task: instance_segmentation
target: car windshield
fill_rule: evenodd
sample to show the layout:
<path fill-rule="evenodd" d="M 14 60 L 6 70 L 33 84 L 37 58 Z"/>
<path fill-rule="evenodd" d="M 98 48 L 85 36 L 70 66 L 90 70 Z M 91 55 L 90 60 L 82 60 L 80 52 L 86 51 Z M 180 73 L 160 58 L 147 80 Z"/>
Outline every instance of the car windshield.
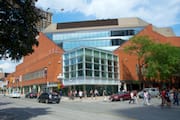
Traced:
<path fill-rule="evenodd" d="M 51 93 L 48 93 L 53 96 L 57 96 L 59 95 L 55 92 Z"/>

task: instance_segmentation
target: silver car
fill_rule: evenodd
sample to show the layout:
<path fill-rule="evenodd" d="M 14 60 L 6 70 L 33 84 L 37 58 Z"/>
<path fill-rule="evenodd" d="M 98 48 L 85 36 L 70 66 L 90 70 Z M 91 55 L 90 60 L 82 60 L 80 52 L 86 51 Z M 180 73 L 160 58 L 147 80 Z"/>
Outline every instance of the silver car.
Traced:
<path fill-rule="evenodd" d="M 139 98 L 143 98 L 144 96 L 144 91 L 147 91 L 150 95 L 152 97 L 157 97 L 161 94 L 160 93 L 158 88 L 144 88 L 142 91 L 138 92 L 138 94 Z"/>

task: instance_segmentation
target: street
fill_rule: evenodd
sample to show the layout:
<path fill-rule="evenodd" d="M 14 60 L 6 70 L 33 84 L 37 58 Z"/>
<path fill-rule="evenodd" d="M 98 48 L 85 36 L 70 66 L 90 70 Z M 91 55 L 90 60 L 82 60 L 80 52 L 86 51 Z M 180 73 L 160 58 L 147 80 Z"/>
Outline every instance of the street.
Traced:
<path fill-rule="evenodd" d="M 152 102 L 150 106 L 146 106 L 142 104 L 142 100 L 140 100 L 138 104 L 129 104 L 128 101 L 119 102 L 115 102 L 103 101 L 103 99 L 95 100 L 90 100 L 81 99 L 83 100 L 78 99 L 73 101 L 74 100 L 62 99 L 62 100 L 60 104 L 50 104 L 38 103 L 35 99 L 15 98 L 11 98 L 1 95 L 0 96 L 0 120 L 51 120 L 105 120 L 179 120 L 180 118 L 180 107 L 178 106 L 173 106 L 170 108 L 166 106 L 162 108 L 160 105 L 161 100 L 156 98 L 152 100 Z"/>

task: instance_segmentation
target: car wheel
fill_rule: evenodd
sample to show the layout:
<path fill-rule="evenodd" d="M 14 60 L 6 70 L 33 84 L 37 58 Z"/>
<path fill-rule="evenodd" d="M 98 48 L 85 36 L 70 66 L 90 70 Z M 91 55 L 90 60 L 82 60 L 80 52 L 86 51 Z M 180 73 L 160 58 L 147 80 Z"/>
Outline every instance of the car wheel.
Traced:
<path fill-rule="evenodd" d="M 55 102 L 58 104 L 61 102 L 59 101 Z"/>
<path fill-rule="evenodd" d="M 120 98 L 120 101 L 123 101 L 123 98 Z"/>
<path fill-rule="evenodd" d="M 47 100 L 46 98 L 45 103 L 48 104 L 48 99 Z"/>

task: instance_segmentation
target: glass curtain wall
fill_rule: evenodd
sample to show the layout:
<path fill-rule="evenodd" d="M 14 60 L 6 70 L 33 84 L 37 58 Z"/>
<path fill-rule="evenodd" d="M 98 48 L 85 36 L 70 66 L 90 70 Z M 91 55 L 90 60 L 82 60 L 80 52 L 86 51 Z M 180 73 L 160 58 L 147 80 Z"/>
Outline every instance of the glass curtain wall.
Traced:
<path fill-rule="evenodd" d="M 105 47 L 118 46 L 122 44 L 130 38 L 139 32 L 143 28 L 127 28 L 129 29 L 124 29 L 106 30 L 100 30 L 84 31 L 80 31 L 56 33 L 47 33 L 47 36 L 53 40 L 58 46 L 62 47 L 65 51 L 72 50 L 72 49 L 84 46 L 87 47 Z"/>
<path fill-rule="evenodd" d="M 118 60 L 117 56 L 116 56 L 111 53 L 107 51 L 103 51 L 98 49 L 88 48 L 79 48 L 74 51 L 68 52 L 65 53 L 63 59 L 64 57 L 64 74 L 65 78 L 64 80 L 87 80 L 87 79 L 94 80 L 118 80 Z"/>

